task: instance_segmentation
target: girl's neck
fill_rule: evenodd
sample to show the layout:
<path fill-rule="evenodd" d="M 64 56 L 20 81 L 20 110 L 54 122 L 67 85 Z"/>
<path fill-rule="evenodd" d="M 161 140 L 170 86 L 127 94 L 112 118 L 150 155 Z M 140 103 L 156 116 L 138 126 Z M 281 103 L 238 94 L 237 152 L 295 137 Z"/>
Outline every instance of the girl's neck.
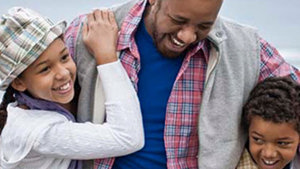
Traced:
<path fill-rule="evenodd" d="M 74 116 L 76 120 L 76 117 L 77 107 L 75 102 L 74 99 L 70 102 L 65 104 L 58 104 L 67 110 L 74 115 Z"/>
<path fill-rule="evenodd" d="M 74 97 L 71 102 L 64 104 L 60 104 L 60 105 L 71 113 L 72 113 L 76 120 L 77 118 L 77 110 L 78 100 L 80 88 L 76 80 L 74 87 L 75 89 L 75 93 Z"/>

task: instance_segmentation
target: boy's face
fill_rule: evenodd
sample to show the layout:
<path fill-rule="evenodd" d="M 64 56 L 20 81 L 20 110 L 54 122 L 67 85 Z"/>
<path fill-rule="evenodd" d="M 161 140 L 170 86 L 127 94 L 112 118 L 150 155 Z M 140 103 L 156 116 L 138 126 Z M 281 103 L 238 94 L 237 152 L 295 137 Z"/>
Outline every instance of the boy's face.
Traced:
<path fill-rule="evenodd" d="M 249 129 L 249 139 L 250 143 L 249 147 L 252 157 L 255 161 L 260 169 L 283 169 L 294 157 L 296 153 L 299 142 L 299 134 L 295 129 L 293 124 L 287 123 L 275 123 L 263 120 L 260 116 L 253 116 L 251 122 Z"/>
<path fill-rule="evenodd" d="M 55 102 L 63 104 L 68 103 L 73 99 L 74 95 L 74 83 L 76 76 L 76 68 L 75 64 L 70 56 L 68 51 L 62 39 L 58 38 L 41 54 L 39 58 L 24 71 L 19 79 L 19 84 L 22 90 L 28 90 L 30 94 L 37 98 Z"/>

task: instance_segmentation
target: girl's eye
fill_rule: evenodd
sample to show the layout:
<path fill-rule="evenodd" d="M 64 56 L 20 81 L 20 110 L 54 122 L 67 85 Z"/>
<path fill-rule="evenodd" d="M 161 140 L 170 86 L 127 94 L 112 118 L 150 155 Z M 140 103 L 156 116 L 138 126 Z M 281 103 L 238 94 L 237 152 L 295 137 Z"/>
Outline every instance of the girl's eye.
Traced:
<path fill-rule="evenodd" d="M 68 61 L 69 57 L 69 54 L 65 54 L 67 55 L 63 55 L 61 58 L 61 59 L 63 62 Z"/>
<path fill-rule="evenodd" d="M 48 71 L 49 69 L 50 71 L 50 67 L 49 66 L 42 68 L 39 72 L 39 73 L 43 73 Z"/>

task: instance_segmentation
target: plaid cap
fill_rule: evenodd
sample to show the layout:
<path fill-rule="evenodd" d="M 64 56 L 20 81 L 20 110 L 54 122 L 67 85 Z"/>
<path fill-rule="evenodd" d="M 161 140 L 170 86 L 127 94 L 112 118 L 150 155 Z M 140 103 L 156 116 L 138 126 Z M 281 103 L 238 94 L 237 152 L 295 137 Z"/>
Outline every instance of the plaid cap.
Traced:
<path fill-rule="evenodd" d="M 66 26 L 66 22 L 62 21 L 57 24 L 52 23 L 49 19 L 42 16 L 36 12 L 32 10 L 26 8 L 18 7 L 14 7 L 9 9 L 7 14 L 2 15 L 0 19 L 0 86 L 0 90 L 5 90 L 15 78 L 19 75 L 42 54 L 53 41 L 58 37 L 64 33 Z"/>

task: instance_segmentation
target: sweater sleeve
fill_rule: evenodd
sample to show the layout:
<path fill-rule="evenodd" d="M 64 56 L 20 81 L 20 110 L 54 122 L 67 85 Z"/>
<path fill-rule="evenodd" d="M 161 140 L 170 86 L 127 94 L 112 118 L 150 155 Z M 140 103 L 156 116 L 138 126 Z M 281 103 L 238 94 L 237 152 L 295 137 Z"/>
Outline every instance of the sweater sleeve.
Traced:
<path fill-rule="evenodd" d="M 41 154 L 57 157 L 75 159 L 89 159 L 102 158 L 125 155 L 141 149 L 144 144 L 144 138 L 141 114 L 137 95 L 126 73 L 119 60 L 115 62 L 103 65 L 97 67 L 100 77 L 102 81 L 106 99 L 105 105 L 106 109 L 106 122 L 103 124 L 94 124 L 89 122 L 83 123 L 75 123 L 68 121 L 57 123 L 50 126 L 39 135 L 34 144 L 33 150 Z"/>

